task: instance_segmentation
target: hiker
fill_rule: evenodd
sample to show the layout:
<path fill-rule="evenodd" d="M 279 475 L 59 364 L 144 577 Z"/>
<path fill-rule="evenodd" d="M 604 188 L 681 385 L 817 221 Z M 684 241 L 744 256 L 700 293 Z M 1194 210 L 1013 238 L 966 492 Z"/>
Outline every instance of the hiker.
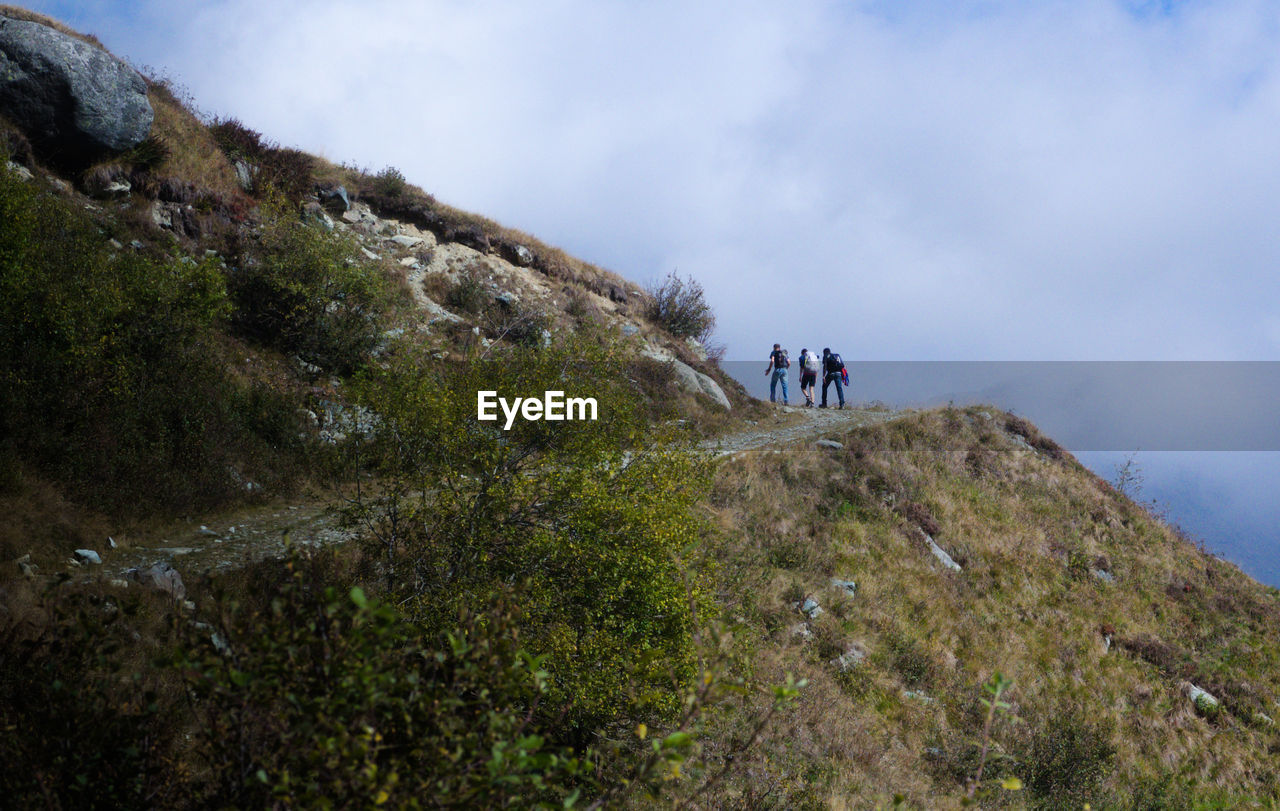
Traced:
<path fill-rule="evenodd" d="M 772 372 L 770 384 L 770 402 L 776 402 L 775 396 L 777 384 L 781 381 L 782 395 L 784 405 L 788 405 L 788 393 L 786 376 L 790 363 L 786 350 L 781 349 L 780 344 L 775 343 L 769 357 L 769 365 L 765 372 L 766 376 Z"/>
<path fill-rule="evenodd" d="M 813 395 L 816 382 L 816 378 L 821 366 L 819 358 L 813 353 L 809 353 L 808 348 L 803 348 L 799 357 L 800 369 L 800 388 L 806 399 L 806 407 L 813 407 L 815 403 Z"/>
<path fill-rule="evenodd" d="M 828 386 L 834 381 L 839 401 L 839 408 L 843 409 L 845 405 L 842 384 L 842 379 L 847 381 L 847 376 L 841 356 L 837 353 L 833 353 L 828 347 L 823 349 L 823 358 L 824 382 L 822 392 L 821 408 L 827 408 L 827 400 Z"/>

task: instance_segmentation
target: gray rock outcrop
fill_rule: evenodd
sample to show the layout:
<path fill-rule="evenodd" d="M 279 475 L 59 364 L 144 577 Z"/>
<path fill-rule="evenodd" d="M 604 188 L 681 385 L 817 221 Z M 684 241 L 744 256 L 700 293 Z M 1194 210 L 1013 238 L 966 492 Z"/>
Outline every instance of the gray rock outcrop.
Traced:
<path fill-rule="evenodd" d="M 731 410 L 731 404 L 721 388 L 711 377 L 694 369 L 676 358 L 664 349 L 650 345 L 642 348 L 641 354 L 651 359 L 668 363 L 672 366 L 677 384 L 680 388 L 695 394 L 705 394 L 726 410 Z"/>
<path fill-rule="evenodd" d="M 102 49 L 41 24 L 0 16 L 0 113 L 23 131 L 44 160 L 64 167 L 81 169 L 109 154 L 128 150 L 142 141 L 149 133 L 154 115 L 147 98 L 147 85 L 141 76 L 128 65 Z"/>
<path fill-rule="evenodd" d="M 171 595 L 175 601 L 185 600 L 186 595 L 185 586 L 179 573 L 168 562 L 160 561 L 147 568 L 132 568 L 125 573 L 127 578 L 144 586 L 157 589 Z"/>
<path fill-rule="evenodd" d="M 926 534 L 925 539 L 927 545 L 934 556 L 948 569 L 955 571 L 961 571 L 961 566 L 952 559 L 950 555 L 937 544 L 932 537 Z"/>

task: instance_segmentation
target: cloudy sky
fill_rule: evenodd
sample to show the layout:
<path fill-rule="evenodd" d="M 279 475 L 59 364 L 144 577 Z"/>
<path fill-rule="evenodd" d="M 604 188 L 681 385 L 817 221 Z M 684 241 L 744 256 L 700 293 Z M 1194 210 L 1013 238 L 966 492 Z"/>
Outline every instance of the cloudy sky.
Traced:
<path fill-rule="evenodd" d="M 62 0 L 29 4 L 103 40 L 115 53 L 186 85 L 206 112 L 235 117 L 281 142 L 374 169 L 392 164 L 437 198 L 526 231 L 642 283 L 674 270 L 700 279 L 715 307 L 730 359 L 763 358 L 775 339 L 790 347 L 833 345 L 849 359 L 1190 360 L 1280 360 L 1280 59 L 1280 3 L 1238 1 L 844 2 L 529 0 L 207 0 L 203 2 Z"/>

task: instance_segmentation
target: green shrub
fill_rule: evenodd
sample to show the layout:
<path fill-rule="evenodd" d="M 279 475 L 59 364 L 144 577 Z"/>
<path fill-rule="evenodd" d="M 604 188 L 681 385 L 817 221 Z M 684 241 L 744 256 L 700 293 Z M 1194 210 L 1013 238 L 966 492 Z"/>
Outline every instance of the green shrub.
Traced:
<path fill-rule="evenodd" d="M 385 506 L 371 505 L 366 516 L 383 516 L 369 547 L 377 550 L 388 583 L 416 618 L 431 627 L 445 628 L 461 607 L 482 605 L 489 595 L 514 583 L 519 587 L 524 639 L 529 650 L 546 656 L 554 677 L 553 705 L 566 707 L 568 723 L 583 731 L 644 708 L 671 711 L 679 702 L 672 685 L 688 679 L 693 670 L 691 604 L 702 603 L 701 590 L 680 559 L 699 532 L 691 508 L 707 485 L 706 461 L 656 437 L 643 419 L 638 396 L 621 374 L 617 351 L 577 337 L 541 350 L 508 347 L 462 364 L 444 365 L 424 354 L 404 356 L 366 381 L 361 399 L 383 418 L 379 439 L 387 479 L 415 497 L 395 500 L 397 524 L 390 524 Z M 478 390 L 496 390 L 501 397 L 534 396 L 553 389 L 598 400 L 598 421 L 515 421 L 509 431 L 500 423 L 477 421 Z"/>
<path fill-rule="evenodd" d="M 407 181 L 405 177 L 397 168 L 388 166 L 372 177 L 371 188 L 373 193 L 389 197 L 399 197 L 404 193 L 407 187 Z"/>
<path fill-rule="evenodd" d="M 134 661 L 143 658 L 133 637 L 140 602 L 135 595 L 104 596 L 85 592 L 64 593 L 37 630 L 8 618 L 0 626 L 0 791 L 7 808 L 132 808 L 172 806 L 177 796 L 170 781 L 171 764 L 166 755 L 177 734 L 172 705 L 157 689 L 157 674 L 126 663 L 132 651 Z"/>
<path fill-rule="evenodd" d="M 252 191 L 256 194 L 268 194 L 273 190 L 295 200 L 312 189 L 315 158 L 297 149 L 287 148 L 264 138 L 261 133 L 246 126 L 236 118 L 215 120 L 209 127 L 215 141 L 231 161 L 241 160 L 255 167 Z"/>
<path fill-rule="evenodd" d="M 648 312 L 650 318 L 676 337 L 691 337 L 705 341 L 714 329 L 716 321 L 713 311 L 707 302 L 701 284 L 692 278 L 683 279 L 673 271 L 662 282 L 651 285 L 648 291 L 651 299 Z"/>
<path fill-rule="evenodd" d="M 214 260 L 154 260 L 132 250 L 112 251 L 95 222 L 60 199 L 0 171 L 0 321 L 0 435 L 14 438 L 18 454 L 47 474 L 78 486 L 80 498 L 103 507 L 187 507 L 222 500 L 237 491 L 227 469 L 247 462 L 262 472 L 297 445 L 293 405 L 228 376 L 219 334 L 229 307 L 221 269 Z M 257 428 L 274 425 L 266 437 Z"/>
<path fill-rule="evenodd" d="M 1016 771 L 1032 795 L 1045 807 L 1081 807 L 1084 803 L 1097 802 L 1101 784 L 1110 774 L 1116 750 L 1110 741 L 1112 726 L 1108 719 L 1091 720 L 1083 707 L 1075 704 L 1065 704 L 1045 711 L 1032 721 Z"/>
<path fill-rule="evenodd" d="M 428 633 L 361 591 L 330 586 L 313 562 L 295 558 L 286 567 L 291 571 L 263 610 L 228 607 L 212 635 L 196 632 L 178 663 L 193 694 L 197 720 L 194 745 L 202 767 L 192 791 L 199 807 L 222 807 L 527 807 L 543 802 L 559 807 L 574 795 L 588 764 L 549 744 L 530 717 L 547 691 L 548 676 L 541 662 L 517 647 L 509 611 L 498 606 L 481 620 L 468 613 L 449 632 Z"/>
<path fill-rule="evenodd" d="M 474 314 L 480 313 L 491 301 L 492 294 L 477 271 L 471 268 L 467 268 L 460 272 L 445 294 L 445 304 L 455 309 Z"/>
<path fill-rule="evenodd" d="M 391 303 L 390 284 L 377 267 L 357 257 L 359 252 L 350 238 L 302 221 L 293 207 L 281 196 L 272 194 L 264 205 L 261 240 L 237 257 L 238 268 L 230 274 L 229 289 L 235 308 L 233 319 L 239 329 L 254 340 L 300 356 L 305 360 L 344 375 L 363 365 L 380 338 L 383 314 Z"/>

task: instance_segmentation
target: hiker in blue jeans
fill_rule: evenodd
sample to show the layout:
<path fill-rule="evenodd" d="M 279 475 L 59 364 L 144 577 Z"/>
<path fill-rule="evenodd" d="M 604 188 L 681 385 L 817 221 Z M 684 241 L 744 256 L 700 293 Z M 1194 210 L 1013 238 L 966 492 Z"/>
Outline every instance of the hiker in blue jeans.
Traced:
<path fill-rule="evenodd" d="M 772 372 L 770 384 L 770 402 L 776 402 L 776 386 L 781 382 L 783 404 L 788 405 L 788 392 L 786 374 L 790 364 L 786 351 L 780 348 L 780 344 L 775 343 L 769 357 L 769 364 L 766 370 L 766 376 Z"/>
<path fill-rule="evenodd" d="M 824 380 L 820 408 L 827 408 L 827 397 L 829 385 L 834 382 L 839 400 L 839 408 L 844 410 L 845 402 L 842 384 L 842 379 L 845 373 L 845 368 L 841 357 L 838 353 L 834 353 L 828 348 L 824 348 L 822 365 L 824 373 Z"/>

